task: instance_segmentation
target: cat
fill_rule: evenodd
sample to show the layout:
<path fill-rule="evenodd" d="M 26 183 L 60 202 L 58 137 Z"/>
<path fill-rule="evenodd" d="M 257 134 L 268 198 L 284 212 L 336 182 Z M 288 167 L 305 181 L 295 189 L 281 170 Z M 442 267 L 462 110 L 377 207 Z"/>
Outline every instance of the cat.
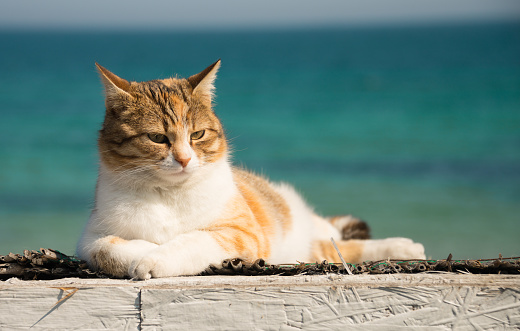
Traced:
<path fill-rule="evenodd" d="M 350 263 L 391 258 L 402 259 L 425 259 L 423 245 L 406 238 L 369 239 L 369 228 L 364 222 L 350 215 L 328 218 L 317 215 L 291 186 L 283 183 L 273 183 L 251 172 L 231 165 L 228 145 L 222 124 L 212 109 L 216 74 L 221 64 L 220 59 L 201 72 L 186 79 L 172 78 L 142 82 L 126 81 L 96 63 L 105 91 L 106 114 L 98 140 L 100 162 L 94 208 L 78 244 L 77 255 L 88 262 L 89 266 L 116 277 L 130 277 L 137 279 L 199 274 L 211 265 L 218 265 L 226 258 L 241 258 L 251 262 L 261 257 L 271 264 L 323 261 L 341 262 L 330 238 L 334 238 L 344 259 Z"/>

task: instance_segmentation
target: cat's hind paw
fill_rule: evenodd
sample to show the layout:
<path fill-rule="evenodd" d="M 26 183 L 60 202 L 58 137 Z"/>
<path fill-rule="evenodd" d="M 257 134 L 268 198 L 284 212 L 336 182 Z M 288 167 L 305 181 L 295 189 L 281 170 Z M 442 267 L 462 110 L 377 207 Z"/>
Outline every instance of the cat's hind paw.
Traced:
<path fill-rule="evenodd" d="M 390 259 L 402 260 L 425 259 L 424 247 L 422 244 L 413 242 L 411 239 L 405 238 L 385 238 L 387 239 L 371 240 L 366 241 L 363 253 L 363 260 L 369 260 L 374 261 Z"/>
<path fill-rule="evenodd" d="M 422 244 L 413 242 L 411 239 L 405 238 L 389 238 L 385 240 L 389 241 L 388 242 L 387 251 L 386 251 L 389 258 L 394 259 L 406 260 L 415 259 L 425 259 L 424 247 Z"/>

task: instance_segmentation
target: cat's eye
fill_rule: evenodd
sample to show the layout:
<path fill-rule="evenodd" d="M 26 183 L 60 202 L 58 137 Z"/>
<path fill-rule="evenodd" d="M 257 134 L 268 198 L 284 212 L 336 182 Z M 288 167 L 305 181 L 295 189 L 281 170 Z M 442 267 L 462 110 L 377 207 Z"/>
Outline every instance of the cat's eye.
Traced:
<path fill-rule="evenodd" d="M 196 132 L 195 132 L 191 134 L 190 138 L 192 139 L 190 140 L 197 140 L 201 139 L 204 135 L 205 134 L 205 130 L 201 130 Z"/>
<path fill-rule="evenodd" d="M 158 144 L 166 143 L 168 142 L 168 138 L 164 135 L 160 134 L 148 134 L 148 138 L 155 143 L 160 143 Z"/>

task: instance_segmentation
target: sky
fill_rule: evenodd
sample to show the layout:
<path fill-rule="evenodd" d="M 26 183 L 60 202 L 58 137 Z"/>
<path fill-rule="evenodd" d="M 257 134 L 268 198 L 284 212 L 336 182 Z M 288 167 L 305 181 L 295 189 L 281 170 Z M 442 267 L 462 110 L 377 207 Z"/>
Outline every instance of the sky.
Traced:
<path fill-rule="evenodd" d="M 520 21 L 520 0 L 284 0 L 267 0 L 257 1 L 235 0 L 193 0 L 189 1 L 163 0 L 90 0 L 86 1 L 60 0 L 31 1 L 25 0 L 1 1 L 0 8 L 0 28 L 126 28 L 175 28 L 179 29 L 214 28 L 314 26 L 392 24 L 477 21 Z"/>

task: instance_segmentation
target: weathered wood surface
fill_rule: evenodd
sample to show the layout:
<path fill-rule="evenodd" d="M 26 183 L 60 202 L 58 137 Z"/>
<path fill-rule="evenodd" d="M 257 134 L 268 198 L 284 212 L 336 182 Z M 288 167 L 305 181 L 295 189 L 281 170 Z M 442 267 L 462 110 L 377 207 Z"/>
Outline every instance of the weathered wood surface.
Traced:
<path fill-rule="evenodd" d="M 4 288 L 0 289 L 0 330 L 7 330 L 43 329 L 52 330 L 76 330 L 95 329 L 130 330 L 137 330 L 139 326 L 139 305 L 137 300 L 140 290 L 132 287 L 117 287 L 113 288 L 101 287 L 78 288 L 73 286 L 62 286 L 56 287 L 38 286 L 30 288 L 22 288 L 18 287 Z"/>
<path fill-rule="evenodd" d="M 415 330 L 424 328 L 430 330 L 489 330 L 512 330 L 520 328 L 520 275 L 459 275 L 451 273 L 356 275 L 351 276 L 335 275 L 281 277 L 277 276 L 232 277 L 214 276 L 182 277 L 144 281 L 69 278 L 46 281 L 24 281 L 13 279 L 0 283 L 0 330 L 48 329 L 207 330 L 347 330 L 352 329 L 375 330 Z"/>

